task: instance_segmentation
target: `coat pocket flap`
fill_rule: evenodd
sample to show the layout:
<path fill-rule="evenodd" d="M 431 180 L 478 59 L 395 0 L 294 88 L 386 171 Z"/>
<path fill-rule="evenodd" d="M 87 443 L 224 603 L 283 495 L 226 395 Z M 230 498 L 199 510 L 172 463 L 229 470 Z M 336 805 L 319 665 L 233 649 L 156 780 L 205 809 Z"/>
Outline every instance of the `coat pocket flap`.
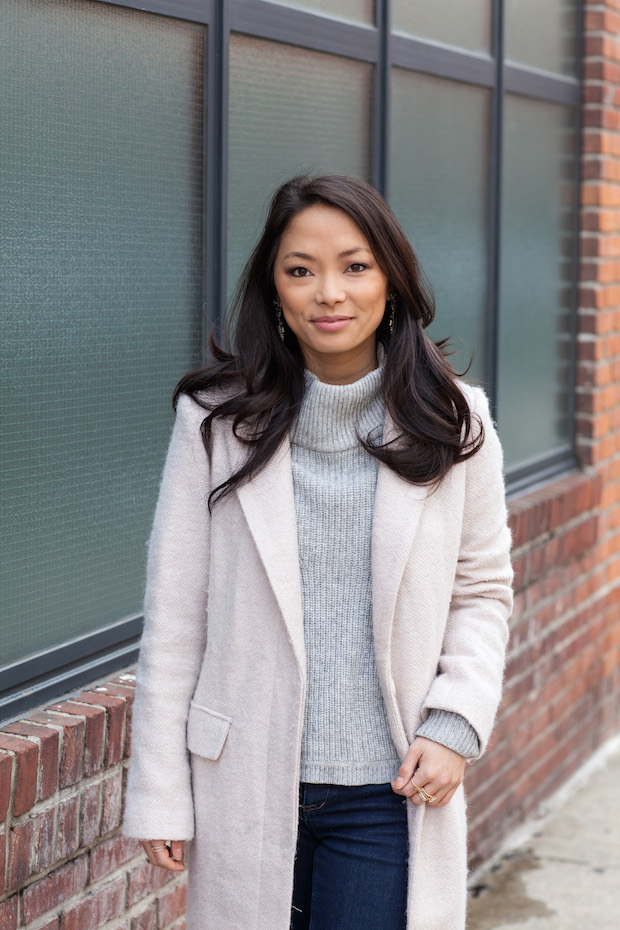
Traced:
<path fill-rule="evenodd" d="M 218 759 L 221 753 L 230 728 L 231 718 L 192 702 L 190 706 L 187 725 L 187 745 L 190 752 L 212 760 Z"/>

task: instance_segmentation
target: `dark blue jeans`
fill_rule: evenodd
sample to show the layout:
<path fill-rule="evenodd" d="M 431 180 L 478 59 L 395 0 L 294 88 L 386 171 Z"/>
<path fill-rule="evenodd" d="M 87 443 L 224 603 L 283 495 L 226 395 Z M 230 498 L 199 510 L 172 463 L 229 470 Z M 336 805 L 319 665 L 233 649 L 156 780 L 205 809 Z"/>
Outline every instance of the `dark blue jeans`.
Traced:
<path fill-rule="evenodd" d="M 406 800 L 393 792 L 389 784 L 346 787 L 337 785 L 305 784 L 300 785 L 300 816 L 291 918 L 291 930 L 406 930 L 406 920 L 408 838 Z"/>

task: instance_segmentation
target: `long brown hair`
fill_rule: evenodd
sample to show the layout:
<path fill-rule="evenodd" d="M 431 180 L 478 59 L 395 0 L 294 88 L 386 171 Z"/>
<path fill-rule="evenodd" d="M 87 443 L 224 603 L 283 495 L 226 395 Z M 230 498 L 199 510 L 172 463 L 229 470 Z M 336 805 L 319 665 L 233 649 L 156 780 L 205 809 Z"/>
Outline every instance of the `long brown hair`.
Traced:
<path fill-rule="evenodd" d="M 228 419 L 237 438 L 249 448 L 244 464 L 210 493 L 209 506 L 260 471 L 268 463 L 288 433 L 301 404 L 304 391 L 304 361 L 297 339 L 286 325 L 284 342 L 279 336 L 274 308 L 275 291 L 273 269 L 283 232 L 294 216 L 317 203 L 342 210 L 354 221 L 367 240 L 395 298 L 394 332 L 389 333 L 389 305 L 376 333 L 385 350 L 382 388 L 386 406 L 400 434 L 397 440 L 382 444 L 360 436 L 363 448 L 408 481 L 417 484 L 437 484 L 453 464 L 471 457 L 485 440 L 481 422 L 474 431 L 471 412 L 446 357 L 445 342 L 433 343 L 424 331 L 434 318 L 434 301 L 412 247 L 386 202 L 370 185 L 359 179 L 345 176 L 297 177 L 284 183 L 274 195 L 262 234 L 247 264 L 234 297 L 228 335 L 231 351 L 224 350 L 211 335 L 213 362 L 184 376 L 174 390 L 174 407 L 181 393 L 188 394 L 209 413 L 200 426 L 205 447 L 211 455 L 215 419 Z"/>

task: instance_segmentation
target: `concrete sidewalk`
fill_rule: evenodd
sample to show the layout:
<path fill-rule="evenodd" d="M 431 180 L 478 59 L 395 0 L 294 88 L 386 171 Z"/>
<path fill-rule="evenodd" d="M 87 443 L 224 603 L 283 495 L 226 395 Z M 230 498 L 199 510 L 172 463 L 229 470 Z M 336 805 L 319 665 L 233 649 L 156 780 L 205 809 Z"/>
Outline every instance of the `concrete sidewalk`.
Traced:
<path fill-rule="evenodd" d="M 556 796 L 538 818 L 510 837 L 493 863 L 472 875 L 468 930 L 620 930 L 620 737 L 616 737 L 595 754 Z"/>

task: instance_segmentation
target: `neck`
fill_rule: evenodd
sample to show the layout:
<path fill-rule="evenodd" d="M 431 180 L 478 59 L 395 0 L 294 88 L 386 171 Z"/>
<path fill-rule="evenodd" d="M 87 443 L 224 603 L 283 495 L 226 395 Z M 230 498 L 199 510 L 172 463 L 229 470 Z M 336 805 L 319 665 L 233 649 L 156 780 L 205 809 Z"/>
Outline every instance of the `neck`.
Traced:
<path fill-rule="evenodd" d="M 305 367 L 321 381 L 329 384 L 342 385 L 354 383 L 378 367 L 376 345 L 373 341 L 372 345 L 364 345 L 354 352 L 336 353 L 329 355 L 322 354 L 318 357 L 310 354 L 304 355 Z"/>

